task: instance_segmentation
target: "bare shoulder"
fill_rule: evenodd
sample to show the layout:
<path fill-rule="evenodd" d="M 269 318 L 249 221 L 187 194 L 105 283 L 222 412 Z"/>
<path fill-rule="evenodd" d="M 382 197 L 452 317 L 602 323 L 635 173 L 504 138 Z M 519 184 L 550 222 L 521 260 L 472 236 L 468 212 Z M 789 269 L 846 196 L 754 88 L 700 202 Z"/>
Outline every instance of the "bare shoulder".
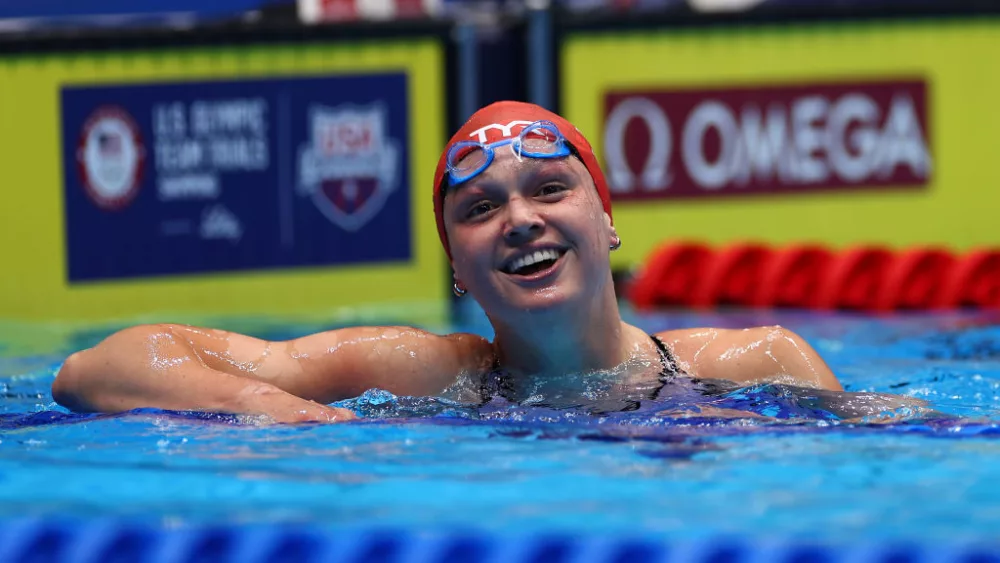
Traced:
<path fill-rule="evenodd" d="M 659 339 L 669 346 L 674 353 L 695 360 L 701 359 L 711 346 L 722 344 L 734 344 L 778 337 L 782 334 L 793 334 L 789 330 L 779 326 L 760 326 L 740 329 L 730 329 L 710 327 L 689 328 L 664 331 L 655 334 Z"/>
<path fill-rule="evenodd" d="M 490 370 L 494 366 L 497 356 L 495 347 L 489 340 L 479 335 L 468 333 L 450 333 L 439 337 L 451 348 L 457 359 L 461 364 L 463 371 L 474 371 L 480 373 L 484 373 Z"/>
<path fill-rule="evenodd" d="M 671 349 L 681 366 L 692 376 L 698 377 L 729 380 L 741 383 L 752 383 L 773 381 L 833 390 L 842 390 L 842 386 L 822 358 L 801 336 L 786 328 L 776 325 L 739 329 L 700 328 L 663 331 L 656 335 Z"/>

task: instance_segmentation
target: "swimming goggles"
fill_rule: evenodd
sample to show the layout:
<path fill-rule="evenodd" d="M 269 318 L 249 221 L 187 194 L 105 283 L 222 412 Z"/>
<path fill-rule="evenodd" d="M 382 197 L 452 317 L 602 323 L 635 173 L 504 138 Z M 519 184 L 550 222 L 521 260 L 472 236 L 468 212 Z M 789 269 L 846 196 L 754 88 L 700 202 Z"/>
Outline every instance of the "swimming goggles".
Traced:
<path fill-rule="evenodd" d="M 517 158 L 525 157 L 545 159 L 561 158 L 571 154 L 571 148 L 555 124 L 549 121 L 538 121 L 528 125 L 515 137 L 488 144 L 471 141 L 458 142 L 449 149 L 446 161 L 450 187 L 468 181 L 483 172 L 494 161 L 496 149 L 508 145 Z"/>

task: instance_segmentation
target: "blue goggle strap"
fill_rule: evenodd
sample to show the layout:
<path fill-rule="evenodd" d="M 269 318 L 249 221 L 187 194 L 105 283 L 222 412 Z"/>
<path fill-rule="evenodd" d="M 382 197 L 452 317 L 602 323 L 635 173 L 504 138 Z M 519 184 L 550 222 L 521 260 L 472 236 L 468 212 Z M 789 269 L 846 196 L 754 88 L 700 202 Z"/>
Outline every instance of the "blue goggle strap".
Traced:
<path fill-rule="evenodd" d="M 565 138 L 553 123 L 546 121 L 540 121 L 525 127 L 517 137 L 486 144 L 473 141 L 463 141 L 453 145 L 448 154 L 447 161 L 449 184 L 453 186 L 466 181 L 476 176 L 489 167 L 495 158 L 495 149 L 510 144 L 515 155 L 519 157 L 526 156 L 533 158 L 559 158 L 567 156 L 571 153 Z M 555 137 L 553 142 L 556 146 L 556 151 L 541 152 L 524 149 L 524 137 L 539 129 L 544 129 L 553 133 Z M 484 162 L 472 170 L 460 172 L 454 164 L 454 158 L 464 148 L 479 148 L 485 155 Z"/>

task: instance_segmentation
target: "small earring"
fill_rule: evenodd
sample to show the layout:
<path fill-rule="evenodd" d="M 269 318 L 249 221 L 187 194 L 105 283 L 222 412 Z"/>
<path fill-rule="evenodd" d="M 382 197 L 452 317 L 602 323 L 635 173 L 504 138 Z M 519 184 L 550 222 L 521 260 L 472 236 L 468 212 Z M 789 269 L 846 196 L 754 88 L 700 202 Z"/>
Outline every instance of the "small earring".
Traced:
<path fill-rule="evenodd" d="M 610 250 L 613 251 L 618 250 L 622 245 L 622 241 L 620 237 L 616 236 L 614 244 L 610 245 Z"/>
<path fill-rule="evenodd" d="M 457 280 L 453 285 L 452 289 L 455 296 L 460 298 L 464 296 L 467 292 L 467 290 L 459 286 Z"/>

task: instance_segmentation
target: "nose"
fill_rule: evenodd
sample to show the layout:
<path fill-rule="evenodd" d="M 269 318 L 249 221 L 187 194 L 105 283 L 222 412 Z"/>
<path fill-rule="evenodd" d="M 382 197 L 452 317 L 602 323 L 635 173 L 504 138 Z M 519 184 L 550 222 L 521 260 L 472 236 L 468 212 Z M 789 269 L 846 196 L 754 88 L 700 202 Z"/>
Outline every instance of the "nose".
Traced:
<path fill-rule="evenodd" d="M 535 239 L 543 232 L 544 222 L 533 205 L 521 198 L 512 198 L 507 205 L 507 222 L 504 232 L 505 241 L 513 247 Z"/>

